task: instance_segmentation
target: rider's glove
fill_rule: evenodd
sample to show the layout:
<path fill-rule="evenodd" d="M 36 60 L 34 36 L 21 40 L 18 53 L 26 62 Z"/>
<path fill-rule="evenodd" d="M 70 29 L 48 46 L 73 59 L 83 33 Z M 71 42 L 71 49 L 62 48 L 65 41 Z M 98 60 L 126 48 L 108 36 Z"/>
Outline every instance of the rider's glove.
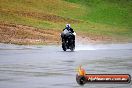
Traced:
<path fill-rule="evenodd" d="M 73 34 L 74 35 L 76 35 L 75 31 Z"/>

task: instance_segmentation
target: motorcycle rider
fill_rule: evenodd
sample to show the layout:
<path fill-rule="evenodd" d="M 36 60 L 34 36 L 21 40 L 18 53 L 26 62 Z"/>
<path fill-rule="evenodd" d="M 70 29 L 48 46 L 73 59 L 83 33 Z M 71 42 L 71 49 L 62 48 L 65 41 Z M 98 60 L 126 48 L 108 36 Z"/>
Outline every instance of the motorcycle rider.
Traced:
<path fill-rule="evenodd" d="M 66 24 L 66 26 L 63 30 L 63 31 L 66 30 L 70 31 L 70 32 L 74 33 L 74 31 L 70 26 L 70 24 Z"/>
<path fill-rule="evenodd" d="M 68 33 L 72 33 L 73 39 L 75 42 L 75 37 L 76 33 L 74 31 L 70 26 L 70 24 L 66 24 L 66 26 L 63 30 L 62 35 L 61 33 L 62 42 L 64 38 L 65 41 L 66 39 L 66 35 L 68 35 Z"/>

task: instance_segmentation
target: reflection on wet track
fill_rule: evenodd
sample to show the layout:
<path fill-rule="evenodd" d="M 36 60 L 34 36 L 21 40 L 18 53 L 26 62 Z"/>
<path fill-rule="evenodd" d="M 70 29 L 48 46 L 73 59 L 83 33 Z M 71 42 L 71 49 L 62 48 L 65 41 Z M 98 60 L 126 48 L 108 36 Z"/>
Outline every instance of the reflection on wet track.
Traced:
<path fill-rule="evenodd" d="M 126 73 L 132 75 L 132 44 L 128 43 L 130 44 L 114 44 L 86 45 L 77 45 L 76 48 L 75 52 L 71 52 L 71 51 L 64 52 L 62 51 L 61 46 L 22 46 L 16 45 L 0 44 L 0 88 L 53 88 L 80 88 L 80 87 L 76 82 L 75 78 L 76 74 L 76 70 L 78 66 L 82 64 L 83 68 L 85 68 L 88 74 L 89 73 Z M 84 88 L 131 88 L 132 84 L 128 84 L 87 84 L 82 87 Z"/>

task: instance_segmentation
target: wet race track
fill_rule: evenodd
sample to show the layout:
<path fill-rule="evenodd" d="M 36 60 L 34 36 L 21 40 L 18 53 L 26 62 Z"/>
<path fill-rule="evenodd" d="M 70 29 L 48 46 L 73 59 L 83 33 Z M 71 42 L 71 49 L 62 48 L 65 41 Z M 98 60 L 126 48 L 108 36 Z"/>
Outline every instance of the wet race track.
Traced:
<path fill-rule="evenodd" d="M 16 45 L 0 44 L 0 88 L 132 88 L 132 83 L 128 84 L 86 84 L 83 86 L 78 85 L 76 82 L 76 76 L 77 72 L 76 70 L 79 65 L 82 65 L 86 72 L 92 74 L 99 74 L 101 73 L 106 74 L 110 73 L 117 74 L 119 73 L 128 74 L 132 75 L 132 44 L 128 43 L 130 44 L 113 44 L 85 45 L 78 45 L 76 46 L 76 50 L 73 52 L 68 51 L 66 52 L 62 51 L 61 46 L 20 46 Z"/>

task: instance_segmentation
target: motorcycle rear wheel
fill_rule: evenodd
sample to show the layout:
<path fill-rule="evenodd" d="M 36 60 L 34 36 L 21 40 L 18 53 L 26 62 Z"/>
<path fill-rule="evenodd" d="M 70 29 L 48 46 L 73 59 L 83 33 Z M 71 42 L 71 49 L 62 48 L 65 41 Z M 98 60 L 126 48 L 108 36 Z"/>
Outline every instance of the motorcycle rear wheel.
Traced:
<path fill-rule="evenodd" d="M 73 51 L 75 50 L 75 41 L 74 40 L 70 43 L 72 43 L 70 47 L 70 50 Z"/>
<path fill-rule="evenodd" d="M 73 45 L 72 44 L 70 50 L 73 51 L 75 50 L 75 46 Z"/>

